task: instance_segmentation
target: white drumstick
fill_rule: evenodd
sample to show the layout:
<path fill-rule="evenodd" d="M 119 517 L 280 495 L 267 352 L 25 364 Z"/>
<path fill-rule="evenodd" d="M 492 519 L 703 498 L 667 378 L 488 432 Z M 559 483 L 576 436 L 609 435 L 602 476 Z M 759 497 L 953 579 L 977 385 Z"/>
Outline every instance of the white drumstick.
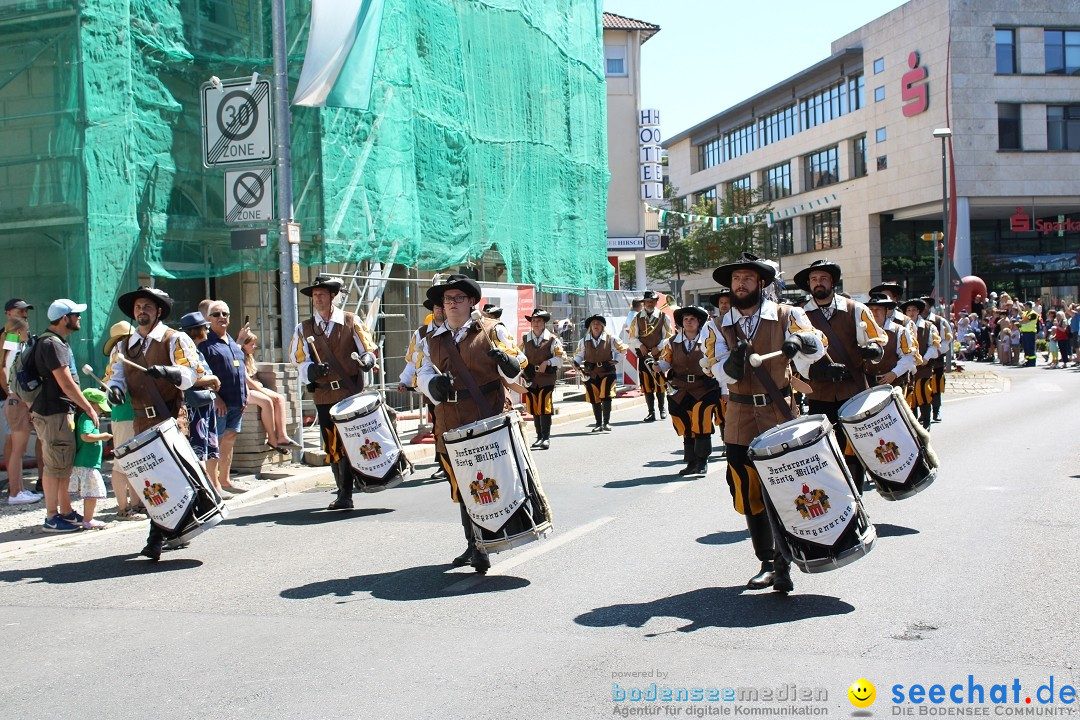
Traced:
<path fill-rule="evenodd" d="M 762 355 L 754 353 L 749 356 L 749 361 L 752 367 L 760 367 L 763 362 L 783 354 L 783 350 L 779 350 Z"/>
<path fill-rule="evenodd" d="M 125 364 L 137 369 L 141 370 L 145 372 L 146 368 L 132 361 L 127 358 L 121 353 L 119 353 L 118 356 L 121 361 Z"/>
<path fill-rule="evenodd" d="M 309 336 L 305 338 L 305 339 L 312 352 L 318 364 L 323 364 L 316 347 L 314 343 L 314 336 Z"/>
<path fill-rule="evenodd" d="M 360 362 L 360 355 L 356 352 L 355 351 L 351 353 L 350 357 L 355 361 Z"/>
<path fill-rule="evenodd" d="M 108 386 L 99 378 L 94 374 L 92 367 L 88 363 L 80 368 L 84 374 L 92 378 L 100 384 L 102 388 L 108 391 Z"/>

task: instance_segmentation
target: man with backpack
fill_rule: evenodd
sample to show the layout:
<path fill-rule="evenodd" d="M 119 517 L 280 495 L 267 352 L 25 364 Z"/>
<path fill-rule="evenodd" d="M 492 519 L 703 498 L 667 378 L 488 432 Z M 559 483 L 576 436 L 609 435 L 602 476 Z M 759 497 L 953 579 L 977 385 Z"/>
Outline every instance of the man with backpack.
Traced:
<path fill-rule="evenodd" d="M 69 336 L 80 329 L 81 315 L 87 306 L 68 299 L 58 299 L 51 304 L 46 313 L 51 325 L 30 345 L 25 363 L 21 363 L 22 377 L 16 378 L 16 383 L 26 388 L 24 377 L 36 374 L 40 384 L 31 404 L 32 421 L 43 448 L 43 466 L 41 473 L 47 513 L 43 531 L 53 533 L 67 533 L 81 530 L 83 519 L 71 506 L 68 488 L 74 461 L 76 445 L 73 427 L 73 412 L 77 406 L 97 425 L 98 415 L 94 406 L 84 397 L 71 369 L 71 351 L 67 341 Z"/>

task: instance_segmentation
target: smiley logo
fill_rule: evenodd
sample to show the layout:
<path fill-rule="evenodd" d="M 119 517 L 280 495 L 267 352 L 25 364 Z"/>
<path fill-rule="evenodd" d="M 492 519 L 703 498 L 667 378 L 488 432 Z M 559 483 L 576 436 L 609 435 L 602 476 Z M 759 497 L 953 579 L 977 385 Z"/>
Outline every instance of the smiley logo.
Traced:
<path fill-rule="evenodd" d="M 864 679 L 859 679 L 848 688 L 848 697 L 853 706 L 860 708 L 866 708 L 873 704 L 876 698 L 876 690 L 873 684 Z"/>

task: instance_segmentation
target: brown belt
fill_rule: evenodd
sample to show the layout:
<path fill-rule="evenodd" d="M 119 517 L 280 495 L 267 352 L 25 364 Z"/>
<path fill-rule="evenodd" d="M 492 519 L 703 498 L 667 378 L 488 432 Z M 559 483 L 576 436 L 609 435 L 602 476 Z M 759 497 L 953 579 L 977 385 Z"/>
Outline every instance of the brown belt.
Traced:
<path fill-rule="evenodd" d="M 729 396 L 730 401 L 742 404 L 747 404 L 759 407 L 767 405 L 773 402 L 771 397 L 766 393 L 748 395 L 731 392 Z M 787 386 L 778 390 L 782 396 L 787 397 L 791 395 L 791 387 Z"/>

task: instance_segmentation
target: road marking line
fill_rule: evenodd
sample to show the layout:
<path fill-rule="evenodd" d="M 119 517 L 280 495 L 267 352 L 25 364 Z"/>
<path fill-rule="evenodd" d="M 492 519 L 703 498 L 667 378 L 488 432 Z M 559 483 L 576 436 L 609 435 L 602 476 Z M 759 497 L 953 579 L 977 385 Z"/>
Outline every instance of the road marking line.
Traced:
<path fill-rule="evenodd" d="M 466 578 L 443 589 L 443 593 L 458 593 L 469 589 L 491 576 L 501 574 L 517 566 L 555 549 L 593 531 L 616 518 L 610 516 L 605 516 L 571 530 L 548 541 L 541 541 L 541 544 L 504 561 L 493 564 L 486 575 L 475 574 Z"/>

